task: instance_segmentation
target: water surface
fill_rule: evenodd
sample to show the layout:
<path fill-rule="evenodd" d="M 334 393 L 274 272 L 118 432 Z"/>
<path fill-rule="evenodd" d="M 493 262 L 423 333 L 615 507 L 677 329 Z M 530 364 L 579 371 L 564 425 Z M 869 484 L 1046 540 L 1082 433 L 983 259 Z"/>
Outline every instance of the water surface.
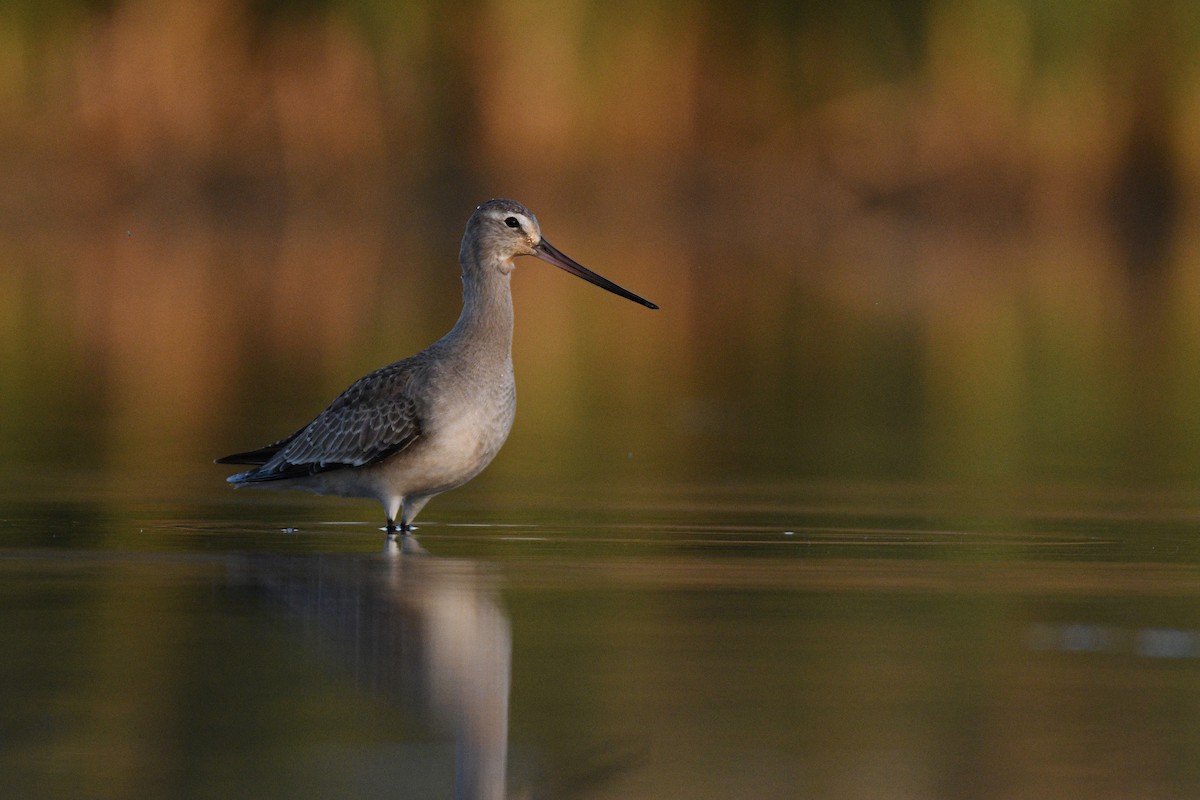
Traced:
<path fill-rule="evenodd" d="M 356 503 L 228 492 L 202 481 L 137 492 L 81 474 L 68 497 L 27 487 L 2 498 L 0 682 L 4 689 L 0 766 L 14 797 L 451 797 L 555 797 L 1175 797 L 1196 792 L 1200 751 L 1200 552 L 1191 533 L 1200 510 L 1188 494 L 1070 487 L 1002 494 L 927 484 L 753 483 L 724 487 L 619 485 L 553 496 L 511 485 L 502 505 L 466 488 L 431 505 L 408 553 L 387 544 Z"/>

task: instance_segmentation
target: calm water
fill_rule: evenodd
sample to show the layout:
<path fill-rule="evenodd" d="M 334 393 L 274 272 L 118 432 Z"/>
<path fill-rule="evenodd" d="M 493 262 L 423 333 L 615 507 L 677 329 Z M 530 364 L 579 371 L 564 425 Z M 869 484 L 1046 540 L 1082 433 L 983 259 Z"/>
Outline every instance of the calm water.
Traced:
<path fill-rule="evenodd" d="M 225 491 L 217 469 L 150 487 L 98 475 L 63 475 L 57 491 L 16 479 L 0 502 L 0 687 L 0 770 L 11 797 L 452 797 L 484 797 L 707 798 L 1180 797 L 1200 791 L 1200 552 L 1194 532 L 1200 508 L 1191 494 L 1077 487 L 998 493 L 927 484 L 820 482 L 668 485 L 617 484 L 551 493 L 510 485 L 460 490 L 428 508 L 410 553 L 387 545 L 361 504 Z"/>

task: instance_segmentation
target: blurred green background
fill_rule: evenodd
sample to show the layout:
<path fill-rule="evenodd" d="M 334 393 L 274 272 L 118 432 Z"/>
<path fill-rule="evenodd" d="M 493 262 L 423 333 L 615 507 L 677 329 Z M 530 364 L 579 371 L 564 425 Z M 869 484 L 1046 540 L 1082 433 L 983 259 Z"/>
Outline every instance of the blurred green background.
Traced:
<path fill-rule="evenodd" d="M 457 241 L 473 206 L 492 196 L 512 196 L 534 208 L 550 241 L 583 263 L 663 305 L 652 314 L 529 261 L 518 270 L 515 357 L 522 408 L 510 443 L 480 485 L 496 480 L 726 480 L 749 477 L 1194 485 L 1200 453 L 1200 244 L 1195 215 L 1200 175 L 1200 5 L 1182 2 L 853 2 L 842 4 L 681 0 L 636 3 L 6 0 L 0 15 L 0 457 L 11 468 L 76 466 L 166 477 L 208 467 L 211 457 L 290 433 L 359 374 L 420 349 L 449 328 L 458 313 Z"/>

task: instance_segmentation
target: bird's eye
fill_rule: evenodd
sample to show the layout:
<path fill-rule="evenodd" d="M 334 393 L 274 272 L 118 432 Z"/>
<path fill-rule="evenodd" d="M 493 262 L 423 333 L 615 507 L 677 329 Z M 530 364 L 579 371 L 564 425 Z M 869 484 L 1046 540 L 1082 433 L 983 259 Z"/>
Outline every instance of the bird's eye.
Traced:
<path fill-rule="evenodd" d="M 504 221 L 507 226 L 511 228 L 520 228 L 520 222 L 515 217 L 509 216 Z"/>

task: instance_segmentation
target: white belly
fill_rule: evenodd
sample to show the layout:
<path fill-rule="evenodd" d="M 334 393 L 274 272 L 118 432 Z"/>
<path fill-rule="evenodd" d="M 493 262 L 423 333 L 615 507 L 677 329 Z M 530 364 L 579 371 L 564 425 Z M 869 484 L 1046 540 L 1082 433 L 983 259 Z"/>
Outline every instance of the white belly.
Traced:
<path fill-rule="evenodd" d="M 370 469 L 379 497 L 428 497 L 459 486 L 473 478 L 493 460 L 510 432 L 515 413 L 515 390 L 510 380 L 507 386 L 501 386 L 482 403 L 477 396 L 470 399 L 458 397 L 444 398 L 434 410 L 427 429 L 412 446 Z"/>

